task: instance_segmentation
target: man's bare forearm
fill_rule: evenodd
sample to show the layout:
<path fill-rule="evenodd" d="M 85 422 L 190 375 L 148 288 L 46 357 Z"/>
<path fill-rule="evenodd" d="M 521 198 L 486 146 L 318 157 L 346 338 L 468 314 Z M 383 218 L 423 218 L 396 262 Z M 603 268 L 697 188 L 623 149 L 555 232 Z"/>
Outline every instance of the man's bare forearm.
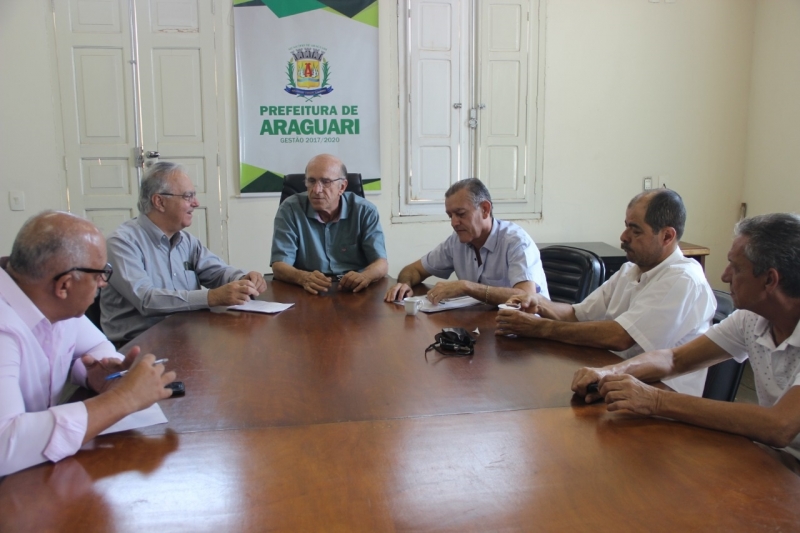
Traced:
<path fill-rule="evenodd" d="M 614 321 L 566 322 L 544 319 L 536 319 L 530 336 L 555 340 L 571 344 L 620 351 L 626 350 L 636 343 L 623 327 Z"/>
<path fill-rule="evenodd" d="M 422 282 L 424 279 L 421 274 L 414 266 L 414 263 L 403 268 L 400 272 L 397 279 L 397 283 L 404 283 L 410 287 L 412 287 Z"/>
<path fill-rule="evenodd" d="M 674 367 L 672 350 L 666 349 L 647 352 L 616 364 L 605 367 L 601 370 L 607 370 L 619 375 L 624 374 L 628 374 L 644 382 L 649 383 L 660 381 L 676 374 Z"/>
<path fill-rule="evenodd" d="M 388 264 L 387 260 L 383 258 L 379 258 L 365 268 L 362 274 L 366 276 L 369 280 L 372 283 L 386 276 L 388 272 Z"/>
<path fill-rule="evenodd" d="M 800 416 L 797 411 L 800 406 L 800 387 L 795 386 L 773 407 L 764 407 L 753 404 L 735 403 L 710 400 L 668 391 L 659 391 L 659 400 L 655 414 L 694 425 L 741 435 L 770 446 L 785 447 L 800 433 Z"/>
<path fill-rule="evenodd" d="M 471 282 L 465 281 L 465 294 L 483 302 L 493 305 L 498 305 L 504 303 L 514 296 L 522 297 L 526 294 L 524 290 L 511 287 L 497 287 Z"/>
<path fill-rule="evenodd" d="M 730 358 L 728 353 L 704 335 L 701 336 L 677 348 L 650 351 L 608 367 L 613 370 L 615 374 L 629 374 L 643 382 L 654 382 L 682 375 L 702 369 Z"/>
<path fill-rule="evenodd" d="M 554 302 L 540 295 L 537 299 L 539 314 L 541 317 L 564 322 L 577 322 L 578 320 L 575 314 L 573 306 L 569 304 L 558 302 Z"/>
<path fill-rule="evenodd" d="M 307 272 L 296 268 L 284 262 L 276 262 L 272 264 L 273 272 L 273 279 L 298 285 L 302 285 L 304 276 Z"/>

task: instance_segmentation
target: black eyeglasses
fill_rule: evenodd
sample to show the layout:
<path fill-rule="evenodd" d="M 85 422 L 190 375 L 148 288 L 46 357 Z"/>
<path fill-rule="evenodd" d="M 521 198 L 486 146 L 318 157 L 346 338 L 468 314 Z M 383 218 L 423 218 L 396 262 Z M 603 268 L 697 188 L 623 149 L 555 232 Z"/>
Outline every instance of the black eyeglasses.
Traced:
<path fill-rule="evenodd" d="M 196 192 L 189 192 L 181 194 L 163 193 L 158 193 L 159 195 L 166 196 L 181 197 L 184 201 L 188 202 L 192 202 L 196 198 L 197 194 Z"/>
<path fill-rule="evenodd" d="M 103 270 L 80 267 L 74 267 L 57 275 L 52 279 L 55 281 L 67 274 L 74 271 L 78 271 L 86 273 L 97 274 L 101 274 L 104 281 L 107 282 L 109 281 L 113 273 L 113 266 L 108 262 Z"/>
<path fill-rule="evenodd" d="M 344 180 L 344 178 L 333 179 L 323 178 L 305 178 L 305 184 L 308 189 L 313 189 L 317 183 L 321 184 L 323 188 L 327 189 L 331 187 L 332 183 Z"/>

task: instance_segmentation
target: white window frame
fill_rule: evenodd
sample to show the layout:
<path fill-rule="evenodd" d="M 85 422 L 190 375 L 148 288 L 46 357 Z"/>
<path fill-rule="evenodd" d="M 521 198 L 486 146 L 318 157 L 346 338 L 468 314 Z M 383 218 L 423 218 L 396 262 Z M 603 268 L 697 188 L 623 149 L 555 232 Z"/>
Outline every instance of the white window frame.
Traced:
<path fill-rule="evenodd" d="M 517 202 L 494 202 L 494 213 L 504 219 L 533 220 L 542 219 L 542 213 L 545 77 L 546 9 L 547 0 L 530 0 L 532 5 L 529 17 L 530 30 L 527 87 L 536 87 L 536 98 L 528 100 L 526 123 L 527 142 L 524 175 L 525 199 Z M 399 70 L 398 83 L 399 139 L 399 180 L 397 190 L 393 191 L 392 223 L 409 223 L 447 220 L 444 211 L 444 197 L 411 203 L 408 198 L 410 182 L 411 109 L 410 102 L 410 29 L 409 0 L 398 0 L 398 62 Z M 470 80 L 474 79 L 473 72 L 475 63 L 474 43 L 470 47 L 466 68 L 470 68 Z M 473 25 L 479 23 L 472 10 L 479 0 L 466 0 Z M 461 148 L 475 152 L 474 130 L 470 130 L 469 145 L 461 144 Z M 470 153 L 470 167 L 478 167 L 476 154 Z M 460 170 L 462 178 L 472 174 L 473 168 Z M 470 101 L 462 103 L 467 109 L 476 104 Z M 475 35 L 474 27 L 470 30 Z"/>

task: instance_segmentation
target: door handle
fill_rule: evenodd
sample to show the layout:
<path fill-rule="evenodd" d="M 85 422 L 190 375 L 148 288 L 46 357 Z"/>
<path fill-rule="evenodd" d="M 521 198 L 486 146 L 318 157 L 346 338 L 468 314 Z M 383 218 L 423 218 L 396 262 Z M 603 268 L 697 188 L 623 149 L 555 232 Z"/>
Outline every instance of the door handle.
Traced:
<path fill-rule="evenodd" d="M 154 164 L 159 162 L 160 155 L 158 151 L 150 151 L 146 152 L 143 164 L 143 168 L 148 168 Z"/>

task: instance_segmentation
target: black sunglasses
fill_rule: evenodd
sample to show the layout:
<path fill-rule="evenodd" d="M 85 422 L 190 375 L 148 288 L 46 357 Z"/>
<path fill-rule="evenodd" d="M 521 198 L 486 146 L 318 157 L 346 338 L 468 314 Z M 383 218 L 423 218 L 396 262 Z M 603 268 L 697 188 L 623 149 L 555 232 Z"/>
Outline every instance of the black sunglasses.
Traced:
<path fill-rule="evenodd" d="M 74 271 L 78 271 L 86 273 L 97 274 L 102 274 L 102 278 L 105 282 L 109 281 L 113 273 L 113 266 L 108 262 L 103 270 L 80 267 L 74 267 L 55 276 L 53 279 L 55 281 L 66 274 Z"/>

